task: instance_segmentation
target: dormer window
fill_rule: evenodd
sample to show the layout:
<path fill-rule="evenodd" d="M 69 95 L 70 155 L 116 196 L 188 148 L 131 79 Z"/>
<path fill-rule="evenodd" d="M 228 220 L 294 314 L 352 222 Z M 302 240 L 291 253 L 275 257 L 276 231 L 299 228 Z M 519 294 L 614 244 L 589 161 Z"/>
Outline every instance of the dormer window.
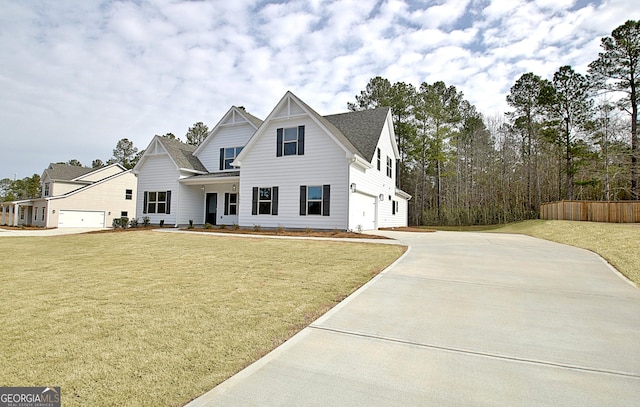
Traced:
<path fill-rule="evenodd" d="M 44 196 L 46 197 L 50 195 L 50 183 L 45 183 L 44 186 Z"/>
<path fill-rule="evenodd" d="M 293 155 L 304 155 L 304 148 L 305 126 L 297 126 L 299 127 L 283 128 L 277 128 L 277 157 Z"/>

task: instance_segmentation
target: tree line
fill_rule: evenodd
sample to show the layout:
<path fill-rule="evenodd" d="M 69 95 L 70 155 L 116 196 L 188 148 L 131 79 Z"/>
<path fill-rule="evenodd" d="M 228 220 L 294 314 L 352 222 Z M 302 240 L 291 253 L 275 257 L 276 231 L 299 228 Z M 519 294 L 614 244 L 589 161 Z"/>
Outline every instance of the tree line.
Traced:
<path fill-rule="evenodd" d="M 0 179 L 0 201 L 12 201 L 36 198 L 41 196 L 41 177 L 36 172 L 33 176 L 20 179 L 13 179 L 8 178 Z M 98 159 L 93 160 L 90 167 L 95 169 L 116 163 L 120 164 L 127 169 L 132 169 L 137 163 L 144 153 L 144 150 L 140 150 L 127 138 L 122 138 L 117 142 L 115 147 L 112 151 L 112 157 L 105 161 Z M 208 126 L 202 122 L 198 122 L 189 128 L 185 136 L 185 143 L 193 145 L 199 145 L 207 136 L 209 131 Z M 66 162 L 58 162 L 58 164 L 65 164 L 82 167 L 85 167 L 78 159 L 71 159 Z M 179 140 L 173 133 L 166 133 L 163 137 Z"/>
<path fill-rule="evenodd" d="M 347 108 L 352 111 L 391 106 L 400 158 L 397 168 L 398 186 L 413 196 L 410 202 L 410 224 L 423 225 L 433 224 L 448 225 L 491 224 L 538 218 L 540 203 L 565 199 L 598 200 L 639 200 L 637 123 L 638 87 L 640 83 L 640 21 L 628 21 L 600 40 L 602 50 L 583 75 L 568 65 L 560 67 L 550 79 L 544 79 L 532 72 L 525 73 L 516 80 L 506 98 L 510 110 L 501 116 L 485 117 L 453 86 L 447 86 L 444 82 L 422 83 L 419 87 L 403 82 L 392 83 L 383 77 L 374 77 Z"/>

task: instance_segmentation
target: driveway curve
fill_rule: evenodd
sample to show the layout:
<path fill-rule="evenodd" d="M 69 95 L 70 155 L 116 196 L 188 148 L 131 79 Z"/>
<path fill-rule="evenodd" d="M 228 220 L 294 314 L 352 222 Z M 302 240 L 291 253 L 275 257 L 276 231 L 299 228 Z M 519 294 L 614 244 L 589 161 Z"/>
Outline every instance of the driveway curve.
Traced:
<path fill-rule="evenodd" d="M 410 246 L 408 252 L 394 264 L 340 304 L 277 349 L 191 403 L 187 407 L 234 406 L 464 406 L 636 406 L 640 397 L 640 290 L 624 279 L 596 254 L 585 250 L 521 235 L 455 232 L 418 233 L 379 232 Z"/>

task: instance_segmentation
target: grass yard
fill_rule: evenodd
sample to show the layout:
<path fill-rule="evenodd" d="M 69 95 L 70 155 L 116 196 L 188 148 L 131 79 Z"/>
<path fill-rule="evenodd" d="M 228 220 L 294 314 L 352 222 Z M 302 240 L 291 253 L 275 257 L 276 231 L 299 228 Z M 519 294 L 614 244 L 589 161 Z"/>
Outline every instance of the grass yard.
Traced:
<path fill-rule="evenodd" d="M 621 273 L 640 287 L 640 225 L 636 224 L 603 223 L 591 222 L 533 220 L 532 220 L 508 225 L 491 231 L 505 233 L 519 233 L 587 249 L 597 253 L 611 264 Z"/>
<path fill-rule="evenodd" d="M 179 406 L 207 391 L 282 342 L 330 308 L 400 256 L 406 248 L 400 246 L 338 242 L 222 237 L 142 231 L 131 233 L 88 234 L 51 237 L 20 237 L 0 239 L 1 268 L 0 349 L 0 386 L 61 386 L 63 406 Z"/>

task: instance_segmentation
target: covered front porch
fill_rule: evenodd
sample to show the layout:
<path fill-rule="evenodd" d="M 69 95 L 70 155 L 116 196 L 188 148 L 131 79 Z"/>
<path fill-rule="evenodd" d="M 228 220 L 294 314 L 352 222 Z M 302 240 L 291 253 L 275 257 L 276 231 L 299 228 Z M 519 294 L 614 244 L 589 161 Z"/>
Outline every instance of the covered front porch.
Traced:
<path fill-rule="evenodd" d="M 24 200 L 22 201 L 0 202 L 0 225 L 5 226 L 32 226 L 33 210 L 33 200 Z"/>
<path fill-rule="evenodd" d="M 231 225 L 238 224 L 239 200 L 239 172 L 227 172 L 229 173 L 208 174 L 191 177 L 180 180 L 181 184 L 186 186 L 191 189 L 198 188 L 202 201 L 202 215 L 194 218 L 201 219 L 201 224 L 218 225 Z"/>

